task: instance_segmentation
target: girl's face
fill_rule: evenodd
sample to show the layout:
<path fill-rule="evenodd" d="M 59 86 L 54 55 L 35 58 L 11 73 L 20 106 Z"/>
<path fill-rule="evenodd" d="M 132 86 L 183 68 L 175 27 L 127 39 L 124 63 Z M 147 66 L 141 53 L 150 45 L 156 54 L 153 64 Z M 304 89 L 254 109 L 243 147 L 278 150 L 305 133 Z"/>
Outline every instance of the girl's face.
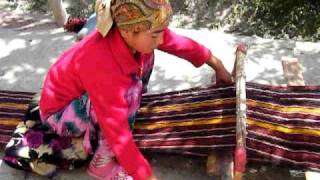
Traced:
<path fill-rule="evenodd" d="M 120 32 L 125 41 L 130 49 L 131 49 L 133 53 L 137 52 L 137 51 L 141 53 L 150 53 L 163 43 L 163 39 L 164 29 L 168 26 L 167 24 L 163 25 L 163 26 L 145 31 L 140 32 L 136 33 L 136 32 L 121 30 L 120 28 Z"/>

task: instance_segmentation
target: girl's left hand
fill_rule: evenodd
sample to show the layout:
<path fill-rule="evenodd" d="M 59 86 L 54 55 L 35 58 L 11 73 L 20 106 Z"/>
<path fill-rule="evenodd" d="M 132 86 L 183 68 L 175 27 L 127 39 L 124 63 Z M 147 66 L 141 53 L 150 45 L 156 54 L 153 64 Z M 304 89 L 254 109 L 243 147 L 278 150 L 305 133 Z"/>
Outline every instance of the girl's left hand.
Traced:
<path fill-rule="evenodd" d="M 229 84 L 233 83 L 231 74 L 227 71 L 223 64 L 219 59 L 212 55 L 211 55 L 210 59 L 206 62 L 215 72 L 216 80 L 215 78 L 217 86 L 218 85 L 225 84 Z"/>
<path fill-rule="evenodd" d="M 216 70 L 216 83 L 217 85 L 228 84 L 232 84 L 233 82 L 231 74 L 224 68 L 219 68 L 221 69 Z"/>

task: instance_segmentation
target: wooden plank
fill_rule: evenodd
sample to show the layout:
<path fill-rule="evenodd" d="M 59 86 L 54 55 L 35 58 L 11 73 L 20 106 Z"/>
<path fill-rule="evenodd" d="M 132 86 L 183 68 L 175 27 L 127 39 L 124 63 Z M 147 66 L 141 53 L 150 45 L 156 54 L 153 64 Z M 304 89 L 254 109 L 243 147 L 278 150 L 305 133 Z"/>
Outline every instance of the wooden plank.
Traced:
<path fill-rule="evenodd" d="M 287 85 L 290 86 L 304 86 L 305 84 L 303 74 L 303 68 L 301 64 L 299 63 L 297 58 L 282 57 L 282 61 L 284 76 L 287 82 Z"/>

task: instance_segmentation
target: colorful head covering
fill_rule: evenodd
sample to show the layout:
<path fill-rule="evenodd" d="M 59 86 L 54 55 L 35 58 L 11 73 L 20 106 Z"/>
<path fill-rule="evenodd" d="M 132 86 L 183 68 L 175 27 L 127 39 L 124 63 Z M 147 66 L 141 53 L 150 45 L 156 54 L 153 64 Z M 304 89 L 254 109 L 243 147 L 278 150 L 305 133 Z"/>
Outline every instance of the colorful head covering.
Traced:
<path fill-rule="evenodd" d="M 96 4 L 97 22 L 97 28 L 100 33 L 104 36 L 106 35 L 112 26 L 114 20 L 119 28 L 137 32 L 154 28 L 159 27 L 170 19 L 172 13 L 172 9 L 169 0 L 97 0 Z"/>

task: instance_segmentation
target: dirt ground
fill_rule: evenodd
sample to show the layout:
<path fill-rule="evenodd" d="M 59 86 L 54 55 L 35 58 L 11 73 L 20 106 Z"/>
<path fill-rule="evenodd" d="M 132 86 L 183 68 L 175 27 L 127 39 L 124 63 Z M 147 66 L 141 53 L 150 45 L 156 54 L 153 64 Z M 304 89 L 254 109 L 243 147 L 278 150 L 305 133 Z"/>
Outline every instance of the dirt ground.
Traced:
<path fill-rule="evenodd" d="M 11 45 L 14 48 L 0 51 L 0 89 L 27 91 L 38 91 L 41 86 L 42 79 L 47 69 L 57 56 L 64 50 L 72 45 L 75 39 L 74 34 L 65 32 L 56 26 L 50 15 L 35 13 L 33 14 L 7 10 L 6 1 L 0 0 L 0 47 L 7 47 Z M 155 174 L 162 180 L 203 180 L 216 179 L 205 174 L 206 159 L 194 157 L 177 155 L 153 154 L 146 155 L 154 168 Z M 257 165 L 249 165 L 244 179 L 251 180 L 257 179 L 262 180 L 287 180 L 291 179 L 296 180 L 300 180 L 304 179 L 304 173 L 300 171 L 296 171 L 277 167 Z M 19 172 L 8 167 L 0 161 L 0 180 L 19 179 L 42 179 L 41 177 L 34 175 L 25 176 L 24 173 Z M 167 78 L 161 74 L 162 70 L 160 66 L 155 67 L 155 73 L 151 87 L 151 92 L 160 92 L 164 89 L 169 90 L 177 90 L 168 88 L 170 84 L 182 83 L 182 80 L 171 78 L 168 86 L 157 87 L 154 79 Z M 91 179 L 85 175 L 84 169 L 80 169 L 72 172 L 63 172 L 54 179 Z M 259 79 L 262 82 L 267 82 L 269 77 L 265 76 Z M 206 75 L 206 83 L 211 75 Z M 206 68 L 199 73 L 208 72 Z M 199 74 L 187 78 L 193 79 Z M 187 83 L 195 84 L 193 80 Z M 40 44 L 45 41 L 47 44 Z M 227 66 L 230 70 L 231 65 Z M 277 82 L 283 82 L 282 79 Z M 187 86 L 181 86 L 182 89 Z M 202 83 L 204 81 L 197 81 Z"/>

